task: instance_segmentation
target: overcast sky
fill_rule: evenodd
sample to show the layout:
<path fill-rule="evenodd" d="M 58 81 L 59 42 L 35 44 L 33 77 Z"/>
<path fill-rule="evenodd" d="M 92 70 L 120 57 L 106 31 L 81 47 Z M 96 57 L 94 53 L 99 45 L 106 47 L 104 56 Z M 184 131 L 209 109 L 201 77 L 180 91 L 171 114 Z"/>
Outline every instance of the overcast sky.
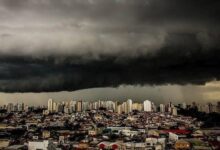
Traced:
<path fill-rule="evenodd" d="M 38 99 L 45 101 L 50 97 L 61 99 L 81 98 L 88 99 L 104 98 L 123 99 L 129 97 L 139 100 L 150 99 L 160 102 L 169 99 L 176 101 L 217 101 L 220 97 L 219 89 L 220 69 L 220 15 L 220 2 L 216 0 L 202 0 L 198 1 L 184 0 L 72 0 L 0 0 L 0 103 L 21 99 L 35 104 L 39 103 Z"/>

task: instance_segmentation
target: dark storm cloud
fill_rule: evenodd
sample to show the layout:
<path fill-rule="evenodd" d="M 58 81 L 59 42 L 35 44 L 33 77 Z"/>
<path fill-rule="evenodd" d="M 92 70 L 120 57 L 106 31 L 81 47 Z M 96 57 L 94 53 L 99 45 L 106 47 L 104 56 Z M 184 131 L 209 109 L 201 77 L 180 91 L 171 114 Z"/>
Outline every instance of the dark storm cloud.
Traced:
<path fill-rule="evenodd" d="M 148 54 L 131 58 L 120 56 L 100 56 L 100 59 L 83 61 L 81 57 L 73 57 L 73 56 L 61 58 L 61 57 L 40 58 L 22 57 L 15 57 L 9 56 L 0 59 L 1 64 L 0 71 L 0 77 L 1 91 L 9 92 L 13 92 L 17 91 L 22 92 L 28 92 L 57 91 L 66 90 L 68 91 L 96 87 L 115 87 L 122 84 L 137 85 L 144 85 L 146 84 L 151 85 L 174 84 L 203 84 L 208 81 L 219 80 L 220 76 L 220 72 L 218 68 L 220 64 L 220 53 L 219 49 L 203 50 L 193 34 L 172 34 L 166 39 L 167 44 L 156 53 Z"/>
<path fill-rule="evenodd" d="M 0 3 L 0 90 L 7 92 L 32 92 L 73 90 L 97 87 L 114 87 L 123 84 L 136 85 L 189 84 L 203 84 L 214 79 L 218 80 L 220 76 L 218 67 L 220 64 L 220 43 L 219 45 L 220 33 L 219 26 L 220 2 L 216 0 L 202 0 L 198 1 L 186 0 L 101 0 L 2 0 Z"/>

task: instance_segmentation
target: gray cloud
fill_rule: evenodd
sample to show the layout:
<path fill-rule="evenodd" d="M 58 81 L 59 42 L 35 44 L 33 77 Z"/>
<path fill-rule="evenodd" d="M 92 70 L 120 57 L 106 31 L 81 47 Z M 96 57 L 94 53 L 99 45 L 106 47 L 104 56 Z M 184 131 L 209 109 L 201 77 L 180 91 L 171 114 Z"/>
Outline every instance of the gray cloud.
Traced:
<path fill-rule="evenodd" d="M 82 55 L 89 52 L 94 54 L 95 57 L 98 54 L 116 54 L 121 51 L 125 53 L 136 54 L 137 49 L 141 49 L 146 53 L 150 51 L 154 51 L 164 46 L 164 40 L 167 34 L 171 32 L 182 32 L 207 35 L 215 33 L 219 35 L 219 18 L 218 13 L 219 2 L 215 0 L 211 2 L 207 0 L 203 0 L 199 2 L 169 0 L 165 2 L 158 0 L 130 0 L 126 1 L 120 0 L 91 0 L 85 1 L 73 0 L 41 0 L 37 1 L 31 0 L 2 0 L 0 3 L 0 17 L 1 21 L 0 26 L 0 33 L 3 35 L 14 35 L 0 40 L 1 48 L 0 53 L 7 54 L 15 54 L 20 53 L 30 55 L 49 55 L 53 54 Z M 213 45 L 210 41 L 208 45 Z"/>

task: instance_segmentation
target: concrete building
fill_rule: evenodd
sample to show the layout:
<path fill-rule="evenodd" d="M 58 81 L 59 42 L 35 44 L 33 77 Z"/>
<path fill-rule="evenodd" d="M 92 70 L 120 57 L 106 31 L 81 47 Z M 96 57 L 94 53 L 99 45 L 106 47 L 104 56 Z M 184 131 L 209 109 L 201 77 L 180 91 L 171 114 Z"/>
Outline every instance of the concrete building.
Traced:
<path fill-rule="evenodd" d="M 132 110 L 135 110 L 142 111 L 142 107 L 143 109 L 142 104 L 138 103 L 133 103 L 132 106 Z"/>
<path fill-rule="evenodd" d="M 57 104 L 58 103 L 54 102 L 53 101 L 52 112 L 57 112 Z"/>
<path fill-rule="evenodd" d="M 165 112 L 165 105 L 164 104 L 160 104 L 160 112 L 163 112 L 161 113 Z"/>
<path fill-rule="evenodd" d="M 143 103 L 144 111 L 149 112 L 153 111 L 152 110 L 152 102 L 148 100 L 145 100 Z"/>
<path fill-rule="evenodd" d="M 53 101 L 54 100 L 50 99 L 48 101 L 48 110 L 49 112 L 53 112 Z"/>
<path fill-rule="evenodd" d="M 82 107 L 83 109 L 82 101 L 77 101 L 76 106 L 76 111 L 78 112 L 82 112 L 83 111 Z"/>
<path fill-rule="evenodd" d="M 74 100 L 70 101 L 69 110 L 70 108 L 70 113 L 77 111 L 76 110 L 76 101 L 72 101 Z"/>
<path fill-rule="evenodd" d="M 191 146 L 189 142 L 185 140 L 178 140 L 175 144 L 174 148 L 175 146 L 175 150 L 187 150 L 191 149 Z"/>
<path fill-rule="evenodd" d="M 13 103 L 9 103 L 7 106 L 7 112 L 9 112 L 9 113 L 13 111 L 14 111 L 14 107 Z"/>
<path fill-rule="evenodd" d="M 186 103 L 184 101 L 181 106 L 181 108 L 186 109 L 187 107 Z"/>
<path fill-rule="evenodd" d="M 122 112 L 122 105 L 118 105 L 117 108 L 117 110 L 116 110 L 118 114 L 121 114 Z"/>
<path fill-rule="evenodd" d="M 53 143 L 47 140 L 43 140 L 45 141 L 34 141 L 28 142 L 28 149 L 31 150 L 40 150 L 38 149 L 43 150 L 51 150 L 53 149 L 49 147 L 56 147 L 52 145 L 54 144 Z"/>
<path fill-rule="evenodd" d="M 121 107 L 122 109 L 121 108 L 122 112 L 123 112 L 127 114 L 128 113 L 127 110 L 128 110 L 127 107 L 127 102 L 123 102 Z"/>
<path fill-rule="evenodd" d="M 209 103 L 205 105 L 205 112 L 208 113 L 212 113 L 213 111 L 213 107 L 212 103 Z"/>
<path fill-rule="evenodd" d="M 174 106 L 172 109 L 172 115 L 176 116 L 177 114 L 178 116 L 177 110 L 176 106 L 175 108 Z"/>
<path fill-rule="evenodd" d="M 127 113 L 133 112 L 132 111 L 132 101 L 133 100 L 129 99 L 127 101 Z"/>

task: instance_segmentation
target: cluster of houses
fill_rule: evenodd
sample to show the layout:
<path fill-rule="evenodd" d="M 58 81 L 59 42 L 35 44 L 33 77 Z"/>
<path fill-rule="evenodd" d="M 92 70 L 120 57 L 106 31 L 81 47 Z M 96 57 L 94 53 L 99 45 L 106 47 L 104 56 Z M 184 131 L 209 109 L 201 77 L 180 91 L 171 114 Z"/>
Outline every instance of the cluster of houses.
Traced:
<path fill-rule="evenodd" d="M 0 129 L 0 149 L 11 150 L 61 150 L 81 149 L 88 150 L 102 149 L 103 150 L 173 150 L 192 150 L 216 150 L 220 149 L 220 131 L 218 128 L 212 129 L 202 129 L 201 127 L 202 123 L 195 118 L 178 115 L 172 115 L 168 113 L 136 111 L 126 114 L 124 113 L 120 114 L 106 110 L 89 110 L 91 111 L 75 112 L 70 114 L 60 113 L 46 114 L 30 112 L 29 113 L 21 112 L 11 113 L 1 120 Z"/>

